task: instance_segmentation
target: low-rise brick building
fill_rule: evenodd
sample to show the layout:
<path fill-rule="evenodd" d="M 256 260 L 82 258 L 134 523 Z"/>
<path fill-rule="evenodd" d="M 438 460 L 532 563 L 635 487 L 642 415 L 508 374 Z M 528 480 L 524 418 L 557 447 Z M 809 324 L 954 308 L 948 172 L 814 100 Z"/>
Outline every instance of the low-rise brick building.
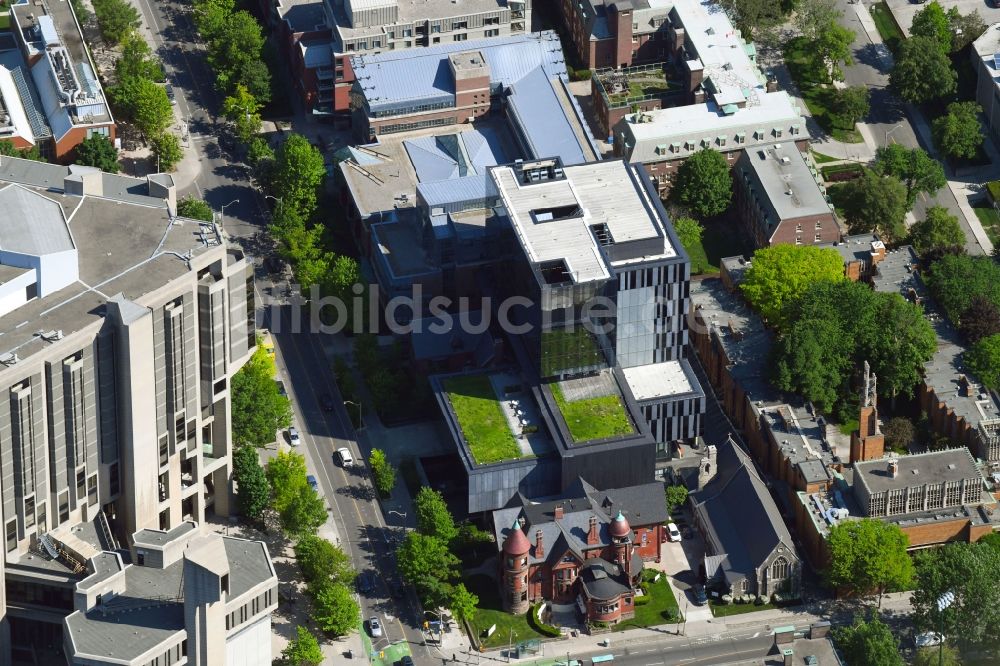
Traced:
<path fill-rule="evenodd" d="M 562 497 L 543 500 L 529 500 L 519 493 L 508 507 L 493 512 L 494 531 L 500 554 L 499 575 L 504 608 L 513 613 L 523 613 L 534 603 L 543 600 L 561 604 L 574 603 L 586 620 L 614 623 L 634 616 L 635 596 L 645 561 L 659 561 L 665 523 L 668 519 L 661 482 L 599 492 L 580 478 Z"/>

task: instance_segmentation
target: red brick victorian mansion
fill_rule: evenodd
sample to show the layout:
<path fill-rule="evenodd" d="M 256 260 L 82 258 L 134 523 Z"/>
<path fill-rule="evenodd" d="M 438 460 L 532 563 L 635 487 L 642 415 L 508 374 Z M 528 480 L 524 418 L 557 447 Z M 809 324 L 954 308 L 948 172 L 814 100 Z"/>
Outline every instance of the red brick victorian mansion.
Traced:
<path fill-rule="evenodd" d="M 587 620 L 614 623 L 634 616 L 634 599 L 645 561 L 659 561 L 664 522 L 668 519 L 661 483 L 653 483 L 621 489 L 599 491 L 579 479 L 569 491 L 572 497 L 534 502 L 518 495 L 507 508 L 493 512 L 494 528 L 500 548 L 499 578 L 504 607 L 512 613 L 525 613 L 534 602 L 544 600 L 559 604 L 575 603 Z"/>

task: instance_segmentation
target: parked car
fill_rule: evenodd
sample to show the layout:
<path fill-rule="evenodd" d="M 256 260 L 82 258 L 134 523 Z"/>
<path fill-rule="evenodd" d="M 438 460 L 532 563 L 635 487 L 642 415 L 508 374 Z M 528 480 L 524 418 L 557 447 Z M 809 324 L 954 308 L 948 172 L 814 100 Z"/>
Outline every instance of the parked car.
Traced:
<path fill-rule="evenodd" d="M 293 426 L 288 429 L 289 438 L 289 442 L 291 446 L 295 447 L 299 446 L 301 442 L 299 432 L 296 427 Z"/>
<path fill-rule="evenodd" d="M 926 632 L 916 636 L 914 641 L 917 648 L 920 648 L 936 646 L 942 643 L 944 637 L 940 634 L 935 632 Z"/>
<path fill-rule="evenodd" d="M 695 603 L 700 606 L 707 603 L 707 596 L 706 591 L 703 585 L 699 584 L 694 586 L 692 591 Z"/>
<path fill-rule="evenodd" d="M 348 448 L 343 447 L 336 450 L 336 457 L 341 466 L 346 468 L 354 464 L 353 456 Z"/>
<path fill-rule="evenodd" d="M 310 486 L 314 491 L 318 491 L 318 483 L 316 477 L 313 475 L 307 475 L 307 481 Z"/>
<path fill-rule="evenodd" d="M 321 406 L 324 411 L 329 412 L 334 411 L 335 407 L 335 402 L 332 396 L 328 393 L 321 393 L 319 397 L 319 401 Z"/>
<path fill-rule="evenodd" d="M 676 524 L 671 522 L 667 526 L 668 540 L 672 542 L 680 542 L 682 539 L 681 533 L 678 529 Z"/>
<path fill-rule="evenodd" d="M 370 633 L 373 638 L 379 638 L 383 636 L 383 632 L 382 627 L 379 620 L 377 616 L 373 616 L 368 620 Z"/>
<path fill-rule="evenodd" d="M 171 85 L 167 84 L 165 87 L 165 91 L 168 98 L 171 104 L 177 104 L 174 91 Z"/>
<path fill-rule="evenodd" d="M 401 658 L 399 662 L 400 666 L 414 666 L 414 662 L 411 656 L 406 655 Z"/>
<path fill-rule="evenodd" d="M 374 578 L 371 572 L 365 571 L 358 575 L 356 583 L 359 592 L 364 593 L 368 593 L 374 589 Z"/>
<path fill-rule="evenodd" d="M 279 394 L 283 397 L 288 397 L 287 392 L 282 380 L 275 380 L 279 391 Z"/>

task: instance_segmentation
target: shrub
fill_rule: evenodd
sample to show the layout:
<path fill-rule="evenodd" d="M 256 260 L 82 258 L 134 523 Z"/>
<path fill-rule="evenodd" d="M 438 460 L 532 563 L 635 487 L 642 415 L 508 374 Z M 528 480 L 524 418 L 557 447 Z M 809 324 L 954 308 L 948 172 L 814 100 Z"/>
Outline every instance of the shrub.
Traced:
<path fill-rule="evenodd" d="M 575 70 L 569 69 L 569 77 L 571 81 L 583 81 L 591 79 L 592 73 L 590 69 L 581 69 Z"/>
<path fill-rule="evenodd" d="M 560 628 L 544 623 L 537 618 L 542 605 L 542 601 L 532 606 L 527 613 L 527 619 L 529 624 L 534 630 L 543 635 L 549 637 L 559 637 L 561 634 Z"/>

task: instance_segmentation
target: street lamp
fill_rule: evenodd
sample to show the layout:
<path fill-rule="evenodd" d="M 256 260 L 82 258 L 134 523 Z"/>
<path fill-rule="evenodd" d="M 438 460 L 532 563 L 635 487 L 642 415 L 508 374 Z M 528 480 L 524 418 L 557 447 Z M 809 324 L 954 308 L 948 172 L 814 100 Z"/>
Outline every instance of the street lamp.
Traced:
<path fill-rule="evenodd" d="M 511 628 L 510 632 L 508 652 L 507 653 L 507 658 L 508 664 L 512 660 L 511 656 L 512 652 L 513 637 L 517 635 L 516 631 Z"/>
<path fill-rule="evenodd" d="M 943 650 L 945 638 L 944 633 L 944 629 L 943 612 L 955 602 L 955 594 L 951 591 L 947 591 L 938 597 L 937 602 L 937 606 L 939 613 L 939 666 L 943 666 Z"/>
<path fill-rule="evenodd" d="M 443 645 L 443 623 L 442 616 L 438 612 L 431 610 L 424 610 L 425 614 L 429 614 L 433 615 L 437 619 L 439 630 L 438 645 L 439 647 Z"/>
<path fill-rule="evenodd" d="M 220 210 L 220 214 L 219 218 L 220 222 L 220 229 L 224 229 L 224 214 L 225 208 L 240 201 L 239 199 L 235 199 L 228 203 L 223 205 Z"/>
<path fill-rule="evenodd" d="M 359 426 L 356 430 L 364 430 L 363 415 L 363 410 L 362 406 L 360 402 L 356 402 L 349 400 L 344 400 L 344 405 L 349 404 L 353 405 L 358 408 L 359 418 Z"/>
<path fill-rule="evenodd" d="M 902 123 L 898 123 L 898 124 L 891 128 L 885 132 L 885 145 L 888 146 L 889 144 L 889 137 L 891 134 L 893 132 L 901 127 L 902 127 Z"/>

